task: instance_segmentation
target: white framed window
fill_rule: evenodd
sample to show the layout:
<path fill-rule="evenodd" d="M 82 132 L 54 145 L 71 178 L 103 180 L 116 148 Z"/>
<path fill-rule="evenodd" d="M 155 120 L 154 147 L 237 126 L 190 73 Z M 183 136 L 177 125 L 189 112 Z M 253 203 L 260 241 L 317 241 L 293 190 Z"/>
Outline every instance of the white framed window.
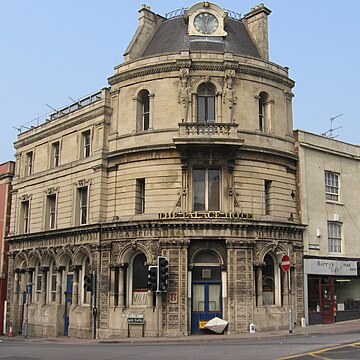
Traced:
<path fill-rule="evenodd" d="M 60 143 L 61 142 L 57 141 L 51 144 L 51 167 L 58 167 L 60 164 Z"/>
<path fill-rule="evenodd" d="M 192 176 L 193 176 L 193 185 L 192 189 L 193 193 L 193 211 L 201 211 L 220 210 L 220 168 L 194 168 Z"/>
<path fill-rule="evenodd" d="M 91 154 L 91 131 L 89 130 L 87 130 L 81 133 L 81 154 L 82 158 L 86 158 L 90 156 Z"/>
<path fill-rule="evenodd" d="M 342 245 L 341 228 L 341 224 L 337 222 L 328 222 L 328 251 L 332 253 L 341 253 L 342 251 Z"/>
<path fill-rule="evenodd" d="M 339 177 L 340 177 L 338 173 L 327 171 L 325 171 L 325 186 L 326 200 L 334 201 L 338 202 L 340 198 L 340 190 Z"/>

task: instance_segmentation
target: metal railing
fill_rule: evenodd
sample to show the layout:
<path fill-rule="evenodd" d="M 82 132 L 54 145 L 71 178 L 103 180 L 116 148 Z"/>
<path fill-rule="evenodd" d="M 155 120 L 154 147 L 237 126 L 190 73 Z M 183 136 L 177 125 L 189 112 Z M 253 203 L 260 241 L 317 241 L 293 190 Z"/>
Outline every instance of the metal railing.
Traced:
<path fill-rule="evenodd" d="M 73 112 L 80 109 L 101 99 L 103 95 L 102 94 L 102 90 L 96 92 L 79 99 L 75 101 L 71 104 L 64 107 L 58 109 L 53 112 L 49 112 L 38 117 L 28 122 L 23 124 L 19 128 L 15 127 L 20 133 L 25 131 L 30 130 L 38 126 L 47 121 L 51 121 Z"/>
<path fill-rule="evenodd" d="M 95 93 L 76 101 L 72 104 L 59 109 L 55 112 L 51 114 L 50 115 L 49 120 L 53 120 L 82 108 L 85 106 L 95 102 L 101 99 L 102 95 L 102 91 L 99 91 Z"/>
<path fill-rule="evenodd" d="M 185 12 L 185 8 L 179 8 L 181 9 L 174 10 L 170 12 L 165 14 L 165 18 L 167 19 L 171 19 L 176 17 L 183 16 Z M 241 14 L 232 10 L 224 9 L 228 14 L 228 17 L 237 20 L 241 20 Z"/>

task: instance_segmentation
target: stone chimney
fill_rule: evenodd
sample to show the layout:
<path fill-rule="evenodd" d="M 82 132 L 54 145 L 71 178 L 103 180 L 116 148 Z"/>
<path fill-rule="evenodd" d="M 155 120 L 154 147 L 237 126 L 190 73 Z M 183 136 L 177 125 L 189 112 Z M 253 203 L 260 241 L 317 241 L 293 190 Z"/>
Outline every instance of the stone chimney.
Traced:
<path fill-rule="evenodd" d="M 151 11 L 150 7 L 143 4 L 139 12 L 139 20 L 137 29 L 127 48 L 124 53 L 124 61 L 130 61 L 140 57 L 157 29 L 161 23 L 165 19 Z"/>
<path fill-rule="evenodd" d="M 268 32 L 268 16 L 271 12 L 264 4 L 260 4 L 251 9 L 251 11 L 245 15 L 243 20 L 259 51 L 261 56 L 265 60 L 269 60 L 269 55 Z"/>

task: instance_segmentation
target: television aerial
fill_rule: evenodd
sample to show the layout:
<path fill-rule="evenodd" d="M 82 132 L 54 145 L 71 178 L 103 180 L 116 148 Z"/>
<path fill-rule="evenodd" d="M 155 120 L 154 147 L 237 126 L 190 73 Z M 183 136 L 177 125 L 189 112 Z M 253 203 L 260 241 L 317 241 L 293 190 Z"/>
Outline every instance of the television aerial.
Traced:
<path fill-rule="evenodd" d="M 334 139 L 339 135 L 334 135 L 334 131 L 339 129 L 343 127 L 341 126 L 334 128 L 333 125 L 334 120 L 339 117 L 343 115 L 343 113 L 340 114 L 333 117 L 330 117 L 330 121 L 331 125 L 330 124 L 330 129 L 320 135 L 322 135 L 328 137 L 332 139 Z"/>

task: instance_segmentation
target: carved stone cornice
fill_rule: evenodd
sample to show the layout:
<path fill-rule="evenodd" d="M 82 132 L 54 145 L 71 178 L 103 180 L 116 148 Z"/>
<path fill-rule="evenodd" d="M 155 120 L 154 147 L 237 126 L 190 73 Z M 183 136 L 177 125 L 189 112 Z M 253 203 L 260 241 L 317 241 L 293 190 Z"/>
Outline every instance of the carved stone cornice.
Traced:
<path fill-rule="evenodd" d="M 169 64 L 164 64 L 151 66 L 147 66 L 136 69 L 119 74 L 113 76 L 108 79 L 110 85 L 112 86 L 118 83 L 135 78 L 140 77 L 142 77 L 148 75 L 157 74 L 165 72 L 177 71 L 180 69 L 178 65 L 174 63 L 167 63 Z"/>
<path fill-rule="evenodd" d="M 255 76 L 255 77 L 259 77 L 279 83 L 291 88 L 295 85 L 294 81 L 284 76 L 282 77 L 266 71 L 264 71 L 261 69 L 254 68 L 246 66 L 240 66 L 237 70 L 237 72 L 241 74 Z"/>
<path fill-rule="evenodd" d="M 177 58 L 176 63 L 179 68 L 190 68 L 192 64 L 192 60 L 190 59 L 178 59 Z"/>

